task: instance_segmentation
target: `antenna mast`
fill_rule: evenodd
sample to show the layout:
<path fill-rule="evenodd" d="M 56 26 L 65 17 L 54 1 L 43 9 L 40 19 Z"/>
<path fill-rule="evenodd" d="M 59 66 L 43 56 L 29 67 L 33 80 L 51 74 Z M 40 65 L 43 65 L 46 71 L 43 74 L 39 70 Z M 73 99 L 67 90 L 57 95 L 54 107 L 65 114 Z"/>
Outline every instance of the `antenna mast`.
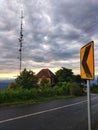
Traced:
<path fill-rule="evenodd" d="M 23 38 L 23 17 L 24 19 L 23 14 L 23 10 L 21 10 L 21 18 L 20 16 L 21 20 L 20 31 L 20 37 L 18 39 L 20 44 L 19 53 L 20 54 L 19 57 L 20 64 L 19 69 L 21 73 L 22 61 L 22 50 Z"/>

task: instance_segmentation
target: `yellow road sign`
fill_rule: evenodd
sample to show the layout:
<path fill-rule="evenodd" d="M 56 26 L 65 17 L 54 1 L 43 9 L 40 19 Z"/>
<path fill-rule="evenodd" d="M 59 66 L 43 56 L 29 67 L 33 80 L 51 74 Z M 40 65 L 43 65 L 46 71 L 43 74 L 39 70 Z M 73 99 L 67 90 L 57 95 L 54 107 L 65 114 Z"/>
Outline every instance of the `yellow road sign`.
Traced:
<path fill-rule="evenodd" d="M 93 41 L 89 43 L 82 47 L 80 51 L 80 65 L 81 77 L 82 79 L 86 79 L 93 80 L 94 78 L 94 42 Z"/>

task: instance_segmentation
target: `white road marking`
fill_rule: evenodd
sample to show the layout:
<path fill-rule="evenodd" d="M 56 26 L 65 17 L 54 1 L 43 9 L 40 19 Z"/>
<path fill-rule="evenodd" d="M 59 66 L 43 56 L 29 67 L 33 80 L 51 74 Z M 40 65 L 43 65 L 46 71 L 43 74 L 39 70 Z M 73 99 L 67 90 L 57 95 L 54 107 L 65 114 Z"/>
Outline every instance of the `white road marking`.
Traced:
<path fill-rule="evenodd" d="M 79 102 L 67 105 L 66 105 L 59 107 L 53 108 L 51 109 L 38 112 L 25 115 L 16 117 L 15 118 L 11 118 L 3 120 L 0 121 L 0 124 L 3 123 L 16 120 L 29 117 L 32 116 L 33 116 L 45 113 L 57 110 L 69 107 L 73 106 L 87 102 L 87 100 L 86 100 Z M 96 97 L 91 100 L 94 100 L 98 98 L 98 97 Z"/>

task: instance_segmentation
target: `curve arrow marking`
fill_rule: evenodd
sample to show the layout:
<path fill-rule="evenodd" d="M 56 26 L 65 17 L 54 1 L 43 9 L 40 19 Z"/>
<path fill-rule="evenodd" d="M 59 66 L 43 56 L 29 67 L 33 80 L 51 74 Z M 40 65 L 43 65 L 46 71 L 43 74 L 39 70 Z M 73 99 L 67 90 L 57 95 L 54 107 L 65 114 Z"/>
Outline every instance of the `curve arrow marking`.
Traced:
<path fill-rule="evenodd" d="M 86 47 L 85 51 L 82 62 L 83 67 L 87 77 L 92 77 L 91 73 L 88 66 L 87 61 L 89 53 L 91 46 L 90 44 L 88 47 Z"/>

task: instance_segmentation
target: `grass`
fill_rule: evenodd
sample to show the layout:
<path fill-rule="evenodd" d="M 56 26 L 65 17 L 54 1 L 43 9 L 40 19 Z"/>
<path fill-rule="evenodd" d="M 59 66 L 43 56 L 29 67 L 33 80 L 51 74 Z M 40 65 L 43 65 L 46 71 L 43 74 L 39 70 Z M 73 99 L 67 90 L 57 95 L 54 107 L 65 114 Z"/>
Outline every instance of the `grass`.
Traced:
<path fill-rule="evenodd" d="M 60 87 L 61 86 L 56 86 L 52 88 L 52 87 L 39 88 L 25 89 L 20 88 L 16 89 L 9 89 L 1 91 L 0 92 L 0 106 L 7 106 L 11 105 L 24 104 L 29 104 L 33 103 L 31 104 L 38 102 L 47 101 L 61 99 L 65 99 L 83 95 L 81 88 L 77 86 L 72 84 L 68 84 L 66 87 L 65 85 Z"/>
<path fill-rule="evenodd" d="M 41 97 L 36 99 L 24 100 L 16 101 L 10 102 L 0 103 L 0 107 L 7 106 L 12 106 L 26 104 L 32 104 L 40 102 L 49 101 L 61 99 L 67 99 L 76 97 L 73 95 L 68 95 L 70 96 L 59 96 L 45 97 Z"/>

